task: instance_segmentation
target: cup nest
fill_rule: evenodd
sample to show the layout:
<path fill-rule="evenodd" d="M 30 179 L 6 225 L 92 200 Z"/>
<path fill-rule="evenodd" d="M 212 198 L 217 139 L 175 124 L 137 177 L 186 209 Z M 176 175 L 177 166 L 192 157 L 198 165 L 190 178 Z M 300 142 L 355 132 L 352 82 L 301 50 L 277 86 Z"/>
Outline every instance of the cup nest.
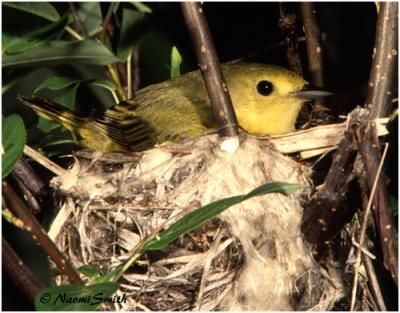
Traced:
<path fill-rule="evenodd" d="M 188 233 L 161 250 L 144 254 L 120 279 L 119 294 L 126 293 L 127 302 L 106 307 L 110 310 L 151 310 L 155 311 L 214 310 L 329 310 L 343 295 L 342 282 L 334 275 L 329 275 L 313 260 L 312 253 L 301 235 L 300 227 L 303 210 L 301 204 L 311 191 L 310 169 L 281 154 L 261 141 L 253 138 L 245 138 L 236 152 L 228 153 L 220 150 L 221 139 L 214 134 L 191 140 L 184 145 L 166 144 L 144 152 L 127 154 L 91 152 L 80 152 L 73 157 L 75 161 L 66 174 L 52 179 L 52 184 L 60 209 L 49 231 L 49 235 L 77 268 L 86 264 L 96 265 L 104 274 L 125 263 L 140 246 L 189 212 L 217 200 L 246 193 L 267 182 L 278 181 L 301 184 L 303 189 L 289 197 L 274 193 L 248 200 L 228 209 L 196 230 Z M 62 278 L 58 278 L 58 283 L 64 282 Z"/>

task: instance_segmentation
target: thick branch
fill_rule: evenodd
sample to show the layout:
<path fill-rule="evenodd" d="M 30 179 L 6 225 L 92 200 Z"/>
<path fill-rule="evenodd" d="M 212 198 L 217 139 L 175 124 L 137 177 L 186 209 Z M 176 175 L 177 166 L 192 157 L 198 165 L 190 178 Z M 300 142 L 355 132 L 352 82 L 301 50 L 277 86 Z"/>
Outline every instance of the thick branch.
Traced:
<path fill-rule="evenodd" d="M 220 128 L 220 136 L 235 136 L 239 135 L 237 118 L 233 108 L 232 102 L 229 93 L 228 88 L 224 79 L 216 51 L 201 4 L 197 2 L 182 2 L 181 5 L 186 24 L 193 41 L 200 69 L 202 73 L 206 88 L 212 104 L 213 113 Z"/>
<path fill-rule="evenodd" d="M 397 47 L 398 35 L 398 2 L 382 2 L 380 5 L 380 11 L 378 17 L 372 66 L 369 81 L 369 88 L 366 100 L 366 107 L 371 108 L 371 118 L 382 117 L 387 116 L 392 107 L 392 100 L 394 97 L 392 91 L 397 73 L 396 69 L 398 49 Z"/>
<path fill-rule="evenodd" d="M 312 199 L 308 203 L 304 213 L 301 229 L 306 239 L 315 246 L 314 252 L 316 259 L 321 258 L 323 252 L 346 223 L 350 221 L 355 212 L 346 206 L 346 196 L 349 186 L 353 163 L 357 153 L 354 139 L 350 132 L 346 131 L 342 140 L 336 152 L 333 156 L 333 161 L 321 189 L 313 195 Z M 356 110 L 351 115 L 351 123 L 354 123 L 360 114 L 366 114 L 365 110 Z"/>
<path fill-rule="evenodd" d="M 398 238 L 395 224 L 391 216 L 389 197 L 384 181 L 384 175 L 380 174 L 380 176 L 376 186 L 376 191 L 373 200 L 373 211 L 374 217 L 378 230 L 382 248 L 384 263 L 396 284 L 398 283 L 398 261 L 397 252 Z M 374 128 L 370 122 L 367 124 L 362 126 L 356 133 L 359 152 L 363 160 L 367 180 L 370 190 L 372 189 L 381 157 L 380 155 L 378 139 L 375 132 L 375 126 Z"/>
<path fill-rule="evenodd" d="M 59 269 L 67 276 L 71 284 L 82 283 L 81 279 L 70 263 L 58 249 L 52 240 L 47 235 L 47 234 L 35 218 L 26 207 L 25 204 L 8 184 L 5 180 L 2 184 L 4 198 L 17 215 L 23 222 L 27 230 L 31 232 L 32 236 L 46 252 Z"/>
<path fill-rule="evenodd" d="M 31 271 L 19 257 L 5 239 L 3 237 L 2 242 L 3 251 L 2 249 L 2 259 L 3 267 L 6 271 L 9 276 L 27 298 L 34 304 L 35 297 L 38 293 L 44 286 L 36 279 Z"/>

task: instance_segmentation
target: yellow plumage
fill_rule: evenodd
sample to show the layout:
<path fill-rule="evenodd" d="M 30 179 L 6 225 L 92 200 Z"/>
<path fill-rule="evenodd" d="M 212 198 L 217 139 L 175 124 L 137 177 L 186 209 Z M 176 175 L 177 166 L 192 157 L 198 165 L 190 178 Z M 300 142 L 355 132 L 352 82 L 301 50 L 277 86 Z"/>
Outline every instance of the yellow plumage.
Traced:
<path fill-rule="evenodd" d="M 35 97 L 30 98 L 18 97 L 22 102 L 30 106 L 42 116 L 59 122 L 72 131 L 80 138 L 83 145 L 96 150 L 109 151 L 117 151 L 142 150 L 150 147 L 157 143 L 168 141 L 180 142 L 188 138 L 199 136 L 203 134 L 205 130 L 217 127 L 212 112 L 207 94 L 199 71 L 195 71 L 165 82 L 149 86 L 139 91 L 136 97 L 106 110 L 94 117 L 79 117 L 73 112 L 51 101 Z M 304 97 L 300 98 L 301 92 L 306 83 L 301 77 L 281 67 L 259 64 L 231 64 L 221 66 L 229 89 L 240 126 L 247 132 L 258 135 L 269 135 L 280 134 L 293 131 L 296 119 L 304 101 Z"/>

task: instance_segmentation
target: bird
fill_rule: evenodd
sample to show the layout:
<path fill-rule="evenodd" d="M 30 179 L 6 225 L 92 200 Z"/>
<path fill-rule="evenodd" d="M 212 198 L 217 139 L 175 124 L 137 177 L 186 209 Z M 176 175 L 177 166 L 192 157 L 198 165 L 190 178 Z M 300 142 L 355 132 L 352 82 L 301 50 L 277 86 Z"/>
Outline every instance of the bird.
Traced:
<path fill-rule="evenodd" d="M 83 146 L 90 149 L 111 152 L 142 151 L 156 145 L 167 141 L 180 143 L 188 139 L 203 135 L 207 130 L 219 128 L 212 113 L 210 101 L 200 71 L 196 70 L 166 81 L 148 86 L 140 90 L 134 98 L 122 102 L 88 117 L 81 116 L 61 105 L 50 100 L 35 96 L 30 97 L 18 96 L 19 101 L 30 107 L 42 117 L 59 122 L 77 136 Z M 240 63 L 236 64 L 222 64 L 221 66 L 237 117 L 239 125 L 246 133 L 259 136 L 269 136 L 287 133 L 295 130 L 295 122 L 302 107 L 305 102 L 328 95 L 328 93 L 311 87 L 302 77 L 291 71 L 279 66 L 255 63 Z"/>

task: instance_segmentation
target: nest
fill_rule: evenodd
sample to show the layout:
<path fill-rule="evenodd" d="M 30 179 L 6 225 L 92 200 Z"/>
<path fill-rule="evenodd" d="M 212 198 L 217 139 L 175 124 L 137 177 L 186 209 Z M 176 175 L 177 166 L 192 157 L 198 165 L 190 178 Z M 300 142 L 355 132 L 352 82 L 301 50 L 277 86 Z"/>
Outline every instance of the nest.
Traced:
<path fill-rule="evenodd" d="M 120 281 L 119 293 L 126 293 L 128 302 L 108 309 L 123 310 L 289 310 L 329 310 L 343 295 L 342 283 L 338 276 L 321 268 L 313 259 L 312 253 L 301 235 L 300 226 L 303 210 L 301 205 L 311 192 L 310 169 L 283 155 L 256 138 L 245 138 L 235 154 L 220 151 L 220 139 L 215 134 L 194 139 L 182 146 L 166 144 L 142 153 L 126 154 L 87 152 L 76 154 L 74 164 L 66 173 L 53 179 L 52 184 L 61 208 L 48 233 L 63 252 L 67 254 L 75 267 L 87 264 L 96 264 L 104 274 L 124 263 L 143 242 L 167 227 L 192 210 L 220 199 L 249 192 L 264 183 L 278 181 L 302 184 L 302 190 L 289 197 L 279 194 L 271 194 L 248 200 L 227 210 L 195 231 L 183 236 L 161 251 L 147 253 L 128 270 Z"/>

